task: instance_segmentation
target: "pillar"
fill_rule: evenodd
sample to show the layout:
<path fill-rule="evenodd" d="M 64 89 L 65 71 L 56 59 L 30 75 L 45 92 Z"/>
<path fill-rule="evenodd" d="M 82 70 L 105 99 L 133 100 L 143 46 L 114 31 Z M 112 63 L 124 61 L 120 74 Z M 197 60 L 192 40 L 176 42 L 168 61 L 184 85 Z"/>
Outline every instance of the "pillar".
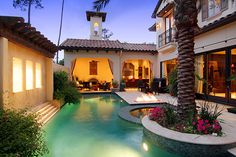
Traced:
<path fill-rule="evenodd" d="M 0 37 L 0 107 L 2 107 L 3 108 L 5 103 L 8 101 L 8 95 L 10 91 L 9 86 L 9 71 L 8 54 L 8 39 L 4 38 L 5 37 Z"/>
<path fill-rule="evenodd" d="M 52 58 L 46 58 L 46 95 L 47 101 L 49 101 L 53 100 L 53 62 Z"/>

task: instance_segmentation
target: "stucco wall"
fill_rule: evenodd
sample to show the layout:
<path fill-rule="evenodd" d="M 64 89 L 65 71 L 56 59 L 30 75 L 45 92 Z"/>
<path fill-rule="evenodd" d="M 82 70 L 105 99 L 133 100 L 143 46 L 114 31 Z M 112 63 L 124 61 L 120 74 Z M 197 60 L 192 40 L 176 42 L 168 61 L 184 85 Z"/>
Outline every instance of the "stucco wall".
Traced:
<path fill-rule="evenodd" d="M 234 23 L 231 23 L 222 27 L 220 27 L 211 31 L 205 33 L 200 35 L 195 38 L 195 53 L 199 53 L 224 47 L 233 46 L 231 45 L 236 45 L 236 22 L 232 22 Z M 234 38 L 235 39 L 231 40 L 230 39 Z M 227 42 L 224 41 L 228 40 Z"/>
<path fill-rule="evenodd" d="M 1 68 L 5 70 L 4 75 L 7 75 L 8 80 L 4 80 L 2 84 L 7 84 L 7 87 L 4 89 L 8 94 L 5 101 L 4 108 L 10 108 L 21 109 L 31 107 L 45 102 L 48 100 L 52 100 L 53 89 L 52 64 L 52 59 L 43 56 L 38 52 L 34 50 L 13 42 L 9 41 L 5 43 L 5 47 L 7 47 L 7 53 L 5 50 L 5 60 L 7 65 L 2 66 Z M 17 58 L 22 60 L 23 64 L 22 71 L 23 69 L 23 89 L 21 92 L 13 93 L 13 57 Z M 33 74 L 34 78 L 33 85 L 33 89 L 31 90 L 26 90 L 26 75 L 25 77 L 26 71 L 26 60 L 32 61 L 33 63 Z M 36 89 L 35 86 L 35 63 L 40 63 L 42 68 L 42 88 Z M 0 45 L 2 45 L 1 41 Z"/>
<path fill-rule="evenodd" d="M 57 64 L 53 63 L 53 72 L 61 71 L 65 71 L 65 72 L 69 73 L 69 69 L 67 67 Z"/>

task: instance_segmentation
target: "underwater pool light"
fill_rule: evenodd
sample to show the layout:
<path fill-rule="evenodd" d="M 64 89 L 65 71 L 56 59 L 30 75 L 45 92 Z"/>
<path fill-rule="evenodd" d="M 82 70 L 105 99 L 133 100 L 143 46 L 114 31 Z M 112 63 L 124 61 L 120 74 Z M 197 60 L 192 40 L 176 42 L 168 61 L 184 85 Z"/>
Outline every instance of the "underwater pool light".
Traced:
<path fill-rule="evenodd" d="M 143 144 L 142 145 L 144 150 L 147 151 L 148 151 L 148 145 L 147 144 L 143 142 Z"/>

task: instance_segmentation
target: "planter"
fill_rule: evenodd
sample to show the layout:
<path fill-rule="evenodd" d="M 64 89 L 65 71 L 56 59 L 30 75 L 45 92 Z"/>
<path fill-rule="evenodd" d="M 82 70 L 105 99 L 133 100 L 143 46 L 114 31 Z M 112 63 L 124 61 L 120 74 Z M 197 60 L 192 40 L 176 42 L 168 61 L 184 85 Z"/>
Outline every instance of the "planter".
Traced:
<path fill-rule="evenodd" d="M 119 88 L 111 88 L 111 91 L 112 93 L 119 92 Z"/>
<path fill-rule="evenodd" d="M 52 100 L 51 104 L 57 108 L 59 109 L 64 105 L 64 101 L 55 99 L 53 100 Z"/>
<path fill-rule="evenodd" d="M 161 126 L 155 122 L 150 120 L 146 115 L 142 120 L 142 124 L 144 127 L 144 135 L 148 140 L 162 148 L 174 153 L 177 154 L 184 156 L 199 157 L 199 156 L 203 157 L 216 156 L 226 156 L 228 149 L 230 149 L 236 147 L 236 139 L 234 135 L 233 137 L 233 133 L 229 133 L 228 137 L 227 135 L 226 135 L 222 137 L 218 137 L 210 135 L 200 135 L 194 134 L 182 133 L 165 128 Z M 222 123 L 222 127 L 224 128 L 224 126 Z"/>

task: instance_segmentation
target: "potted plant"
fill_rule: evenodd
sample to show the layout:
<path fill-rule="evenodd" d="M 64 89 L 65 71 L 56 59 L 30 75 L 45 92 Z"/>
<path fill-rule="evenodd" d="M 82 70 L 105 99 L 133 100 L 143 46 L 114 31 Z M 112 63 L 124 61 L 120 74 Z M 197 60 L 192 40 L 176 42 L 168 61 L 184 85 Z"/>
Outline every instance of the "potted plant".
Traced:
<path fill-rule="evenodd" d="M 118 81 L 114 80 L 113 82 L 112 80 L 112 87 L 111 91 L 114 92 L 118 92 L 119 91 L 119 87 L 118 89 L 119 85 Z"/>

